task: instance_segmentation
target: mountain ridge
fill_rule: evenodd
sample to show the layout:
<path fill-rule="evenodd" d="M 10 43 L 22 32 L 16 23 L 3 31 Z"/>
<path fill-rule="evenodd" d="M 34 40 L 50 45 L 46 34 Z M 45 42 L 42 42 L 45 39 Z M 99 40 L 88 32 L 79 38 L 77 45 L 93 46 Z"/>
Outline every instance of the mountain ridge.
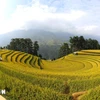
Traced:
<path fill-rule="evenodd" d="M 0 46 L 8 45 L 6 44 L 10 43 L 11 39 L 14 38 L 31 38 L 33 42 L 36 41 L 37 41 L 41 44 L 51 44 L 49 45 L 56 44 L 60 44 L 69 40 L 69 37 L 73 35 L 69 33 L 63 33 L 65 32 L 60 33 L 58 32 L 54 33 L 52 32 L 41 30 L 35 30 L 29 29 L 31 30 L 18 30 L 10 32 L 4 34 L 0 34 L 0 41 L 1 39 Z"/>

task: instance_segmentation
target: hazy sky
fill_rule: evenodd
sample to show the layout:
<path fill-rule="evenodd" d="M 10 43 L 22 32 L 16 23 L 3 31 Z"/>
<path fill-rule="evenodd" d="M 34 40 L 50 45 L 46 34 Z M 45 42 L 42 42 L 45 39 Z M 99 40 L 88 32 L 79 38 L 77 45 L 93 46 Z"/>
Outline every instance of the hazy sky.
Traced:
<path fill-rule="evenodd" d="M 99 35 L 100 33 L 100 0 L 0 0 L 0 34 L 14 30 L 21 29 L 25 29 L 25 30 L 33 28 L 34 29 L 41 29 L 54 32 L 70 32 L 76 34 L 92 34 Z"/>

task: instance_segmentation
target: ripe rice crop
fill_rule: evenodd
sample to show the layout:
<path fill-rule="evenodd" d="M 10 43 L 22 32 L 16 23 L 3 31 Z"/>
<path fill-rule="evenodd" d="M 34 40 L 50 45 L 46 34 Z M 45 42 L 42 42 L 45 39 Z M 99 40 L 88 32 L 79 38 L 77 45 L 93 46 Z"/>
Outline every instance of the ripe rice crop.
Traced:
<path fill-rule="evenodd" d="M 78 97 L 78 99 L 83 100 L 99 100 L 100 82 L 100 50 L 87 50 L 77 51 L 77 55 L 73 54 L 70 54 L 59 59 L 52 61 L 44 60 L 40 58 L 30 54 L 18 51 L 8 50 L 0 50 L 0 54 L 3 60 L 4 61 L 0 61 L 0 88 L 5 88 L 7 91 L 7 95 L 5 95 L 5 99 L 6 98 L 9 100 L 21 100 L 19 99 L 26 100 L 52 100 L 72 100 L 73 97 L 72 94 L 78 92 L 87 91 L 87 94 L 84 94 Z"/>

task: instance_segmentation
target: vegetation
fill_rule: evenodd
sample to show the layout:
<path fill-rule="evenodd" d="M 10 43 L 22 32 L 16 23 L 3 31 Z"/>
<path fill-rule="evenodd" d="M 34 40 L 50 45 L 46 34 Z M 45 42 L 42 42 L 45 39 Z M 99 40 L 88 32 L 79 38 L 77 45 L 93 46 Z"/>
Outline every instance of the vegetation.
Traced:
<path fill-rule="evenodd" d="M 6 49 L 7 47 L 7 49 L 20 51 L 32 54 L 38 56 L 39 56 L 45 59 L 56 59 L 60 57 L 62 57 L 66 55 L 75 51 L 87 49 L 87 50 L 90 49 L 99 49 L 100 47 L 100 45 L 98 41 L 94 39 L 88 38 L 90 39 L 86 39 L 82 36 L 72 36 L 74 37 L 70 37 L 69 42 L 66 42 L 61 45 L 61 44 L 48 45 L 44 44 L 40 45 L 39 46 L 38 41 L 34 41 L 34 44 L 33 41 L 29 38 L 25 38 L 27 39 L 22 38 L 18 38 L 12 39 L 9 45 L 2 47 L 0 47 L 2 49 Z"/>
<path fill-rule="evenodd" d="M 69 38 L 71 39 L 69 40 L 70 44 L 69 42 L 70 48 L 68 47 L 68 43 L 64 43 L 60 48 L 59 53 L 60 57 L 62 57 L 72 52 L 77 51 L 84 50 L 85 49 L 89 50 L 87 49 L 100 49 L 100 45 L 98 41 L 94 39 L 88 38 L 90 39 L 86 39 L 82 36 L 74 36 Z"/>
<path fill-rule="evenodd" d="M 59 57 L 62 57 L 70 53 L 70 49 L 68 43 L 64 43 L 61 47 L 59 51 Z"/>
<path fill-rule="evenodd" d="M 50 60 L 46 60 L 42 59 L 42 55 L 37 56 L 38 54 L 39 46 L 37 41 L 33 42 L 29 39 L 12 39 L 11 43 L 6 47 L 12 50 L 5 49 L 1 49 L 0 52 L 0 56 L 2 57 L 2 61 L 0 61 L 0 89 L 5 89 L 6 91 L 6 95 L 2 95 L 8 100 L 72 100 L 75 98 L 72 94 L 83 93 L 85 94 L 75 96 L 77 100 L 99 100 L 100 88 L 100 50 L 95 50 L 100 47 L 98 41 L 90 39 L 86 39 L 82 36 L 79 37 L 77 36 L 70 38 L 71 47 L 70 48 L 68 43 L 64 43 L 61 47 L 60 49 L 59 56 L 61 58 L 52 61 Z M 23 52 L 20 51 L 22 50 Z"/>
<path fill-rule="evenodd" d="M 93 100 L 93 99 L 94 98 L 98 98 L 94 100 L 99 100 L 99 95 L 100 87 L 99 89 L 100 81 L 100 50 L 85 50 L 77 51 L 77 54 L 79 55 L 70 54 L 68 55 L 53 61 L 50 61 L 44 60 L 40 58 L 27 53 L 22 52 L 18 51 L 8 50 L 1 49 L 3 50 L 0 50 L 0 54 L 2 57 L 3 61 L 0 62 L 0 88 L 2 89 L 6 89 L 6 95 L 2 95 L 8 100 L 45 100 L 73 100 L 72 94 L 76 92 L 88 91 L 87 92 L 87 93 L 82 95 L 82 96 L 77 97 L 81 100 Z"/>
<path fill-rule="evenodd" d="M 58 44 L 51 45 L 43 44 L 41 46 L 39 42 L 39 51 L 38 51 L 40 55 L 41 53 L 42 57 L 42 58 L 49 59 L 55 59 L 53 58 L 57 59 L 59 54 L 59 50 L 61 46 L 60 44 L 56 45 Z"/>
<path fill-rule="evenodd" d="M 25 38 L 14 38 L 16 39 L 12 39 L 9 45 L 6 46 L 7 49 L 19 51 L 25 52 L 31 54 L 38 56 L 38 52 L 39 48 L 38 41 L 35 41 L 34 44 L 30 38 L 23 39 Z"/>
<path fill-rule="evenodd" d="M 86 39 L 82 36 L 78 37 L 79 36 L 73 36 L 75 37 L 70 37 L 70 40 L 69 40 L 71 44 L 72 51 L 75 51 L 87 49 L 99 49 L 100 46 L 98 41 L 94 39 L 88 38 L 90 39 Z"/>
<path fill-rule="evenodd" d="M 36 56 L 38 56 L 38 52 L 37 52 L 39 49 L 38 41 L 35 41 L 33 47 L 33 54 Z"/>

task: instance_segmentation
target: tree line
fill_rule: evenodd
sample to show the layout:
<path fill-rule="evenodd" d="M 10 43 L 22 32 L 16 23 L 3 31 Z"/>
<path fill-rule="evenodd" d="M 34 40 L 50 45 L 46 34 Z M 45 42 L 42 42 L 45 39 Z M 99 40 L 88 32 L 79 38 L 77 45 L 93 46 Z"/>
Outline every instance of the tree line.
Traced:
<path fill-rule="evenodd" d="M 82 36 L 72 36 L 74 37 L 70 37 L 69 42 L 70 43 L 63 43 L 61 47 L 60 48 L 59 53 L 59 57 L 62 57 L 70 53 L 81 50 L 86 49 L 100 49 L 100 45 L 98 41 L 95 39 L 90 39 L 92 38 L 86 39 Z"/>
<path fill-rule="evenodd" d="M 10 40 L 12 41 L 6 46 L 4 48 L 12 50 L 20 51 L 24 52 L 35 55 L 35 56 L 39 56 L 38 53 L 39 48 L 38 41 L 32 42 L 33 41 L 29 38 L 24 38 L 26 39 L 22 38 L 15 38 Z"/>
<path fill-rule="evenodd" d="M 59 50 L 56 46 L 54 47 L 58 49 L 56 50 L 57 49 L 52 49 L 57 51 L 52 51 L 51 53 L 53 56 L 55 52 L 59 52 L 56 54 L 58 54 L 58 58 L 62 57 L 70 53 L 81 50 L 86 49 L 100 49 L 100 45 L 98 41 L 94 39 L 88 38 L 90 39 L 86 39 L 82 36 L 72 36 L 74 37 L 70 37 L 69 42 L 70 43 L 63 43 L 59 48 Z M 38 55 L 40 47 L 39 46 L 38 41 L 34 41 L 34 42 L 29 38 L 24 38 L 26 39 L 22 38 L 13 38 L 15 39 L 11 39 L 11 41 L 8 45 L 4 47 L 0 47 L 1 49 L 4 48 L 12 50 L 20 51 L 28 53 L 33 55 L 38 56 L 42 58 L 42 55 L 48 55 L 44 53 L 46 53 L 44 49 L 43 51 L 41 46 L 41 52 L 43 53 L 39 54 Z M 52 59 L 55 59 L 55 57 L 52 57 Z M 45 57 L 47 60 L 49 57 L 48 58 Z M 51 49 L 49 48 L 51 51 L 52 47 Z M 48 47 L 44 47 L 47 48 L 48 48 Z M 49 52 L 48 50 L 47 52 Z"/>
<path fill-rule="evenodd" d="M 38 41 L 34 41 L 34 42 L 29 38 L 13 38 L 12 40 L 11 38 L 11 42 L 6 46 L 2 47 L 0 47 L 0 49 L 7 49 L 12 50 L 25 52 L 39 57 L 43 59 L 54 59 L 55 57 L 55 55 L 57 56 L 57 54 L 54 53 L 57 51 L 57 53 L 59 51 L 57 50 L 55 49 L 57 48 L 58 48 L 56 45 L 54 49 L 54 45 L 53 47 L 48 45 L 45 45 L 45 44 L 41 46 L 38 44 Z M 50 58 L 48 54 L 50 53 L 50 56 L 53 58 Z M 56 50 L 56 51 L 53 51 L 55 50 Z M 52 52 L 52 56 L 51 54 Z"/>

